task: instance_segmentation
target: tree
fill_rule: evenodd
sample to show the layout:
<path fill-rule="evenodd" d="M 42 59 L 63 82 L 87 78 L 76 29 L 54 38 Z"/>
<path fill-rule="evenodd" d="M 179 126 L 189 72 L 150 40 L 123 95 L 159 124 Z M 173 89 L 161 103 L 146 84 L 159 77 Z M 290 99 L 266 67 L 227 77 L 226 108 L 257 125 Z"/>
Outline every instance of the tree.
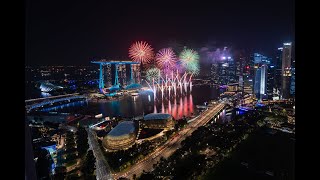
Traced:
<path fill-rule="evenodd" d="M 93 173 L 95 169 L 95 161 L 96 161 L 92 150 L 89 150 L 87 154 L 86 158 L 84 162 L 84 164 L 82 168 L 82 172 L 84 173 L 84 177 L 90 177 Z"/>
<path fill-rule="evenodd" d="M 36 164 L 37 175 L 38 179 L 47 179 L 49 178 L 51 162 L 50 164 L 50 157 L 51 159 L 49 152 L 45 149 L 40 149 L 40 151 Z"/>
<path fill-rule="evenodd" d="M 146 180 L 155 179 L 155 176 L 153 174 L 149 173 L 144 173 L 137 179 L 142 180 Z"/>
<path fill-rule="evenodd" d="M 64 180 L 66 177 L 66 167 L 64 166 L 58 166 L 60 167 L 56 167 L 55 170 L 54 180 Z"/>
<path fill-rule="evenodd" d="M 82 127 L 79 127 L 77 133 L 77 148 L 80 156 L 84 155 L 87 151 L 89 147 L 88 141 L 87 137 L 88 137 L 87 131 Z"/>

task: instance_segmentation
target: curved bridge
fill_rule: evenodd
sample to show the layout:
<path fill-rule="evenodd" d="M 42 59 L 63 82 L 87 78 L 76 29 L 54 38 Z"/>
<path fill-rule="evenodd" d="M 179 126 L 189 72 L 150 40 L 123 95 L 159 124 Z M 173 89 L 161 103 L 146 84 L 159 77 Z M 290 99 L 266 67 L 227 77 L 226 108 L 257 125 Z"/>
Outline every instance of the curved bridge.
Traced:
<path fill-rule="evenodd" d="M 78 95 L 76 96 L 67 97 L 63 98 L 55 99 L 50 100 L 50 99 L 43 101 L 42 102 L 30 105 L 27 105 L 26 108 L 27 112 L 29 112 L 33 109 L 41 107 L 48 104 L 51 104 L 62 101 L 69 101 L 75 99 L 86 99 L 86 97 L 84 96 Z"/>

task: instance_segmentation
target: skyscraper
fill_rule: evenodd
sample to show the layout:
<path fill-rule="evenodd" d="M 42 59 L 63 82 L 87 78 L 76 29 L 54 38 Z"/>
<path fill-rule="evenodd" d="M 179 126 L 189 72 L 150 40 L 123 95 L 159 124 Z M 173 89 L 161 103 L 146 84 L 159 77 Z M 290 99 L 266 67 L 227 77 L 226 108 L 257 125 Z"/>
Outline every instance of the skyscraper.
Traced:
<path fill-rule="evenodd" d="M 256 68 L 255 72 L 254 85 L 254 93 L 256 97 L 257 98 L 261 100 L 267 98 L 267 65 L 265 64 L 260 64 L 260 66 L 257 65 Z"/>
<path fill-rule="evenodd" d="M 276 70 L 274 65 L 269 65 L 267 69 L 267 93 L 268 99 L 273 99 L 273 94 L 275 83 L 274 76 L 275 78 L 274 74 L 275 76 L 275 70 Z"/>
<path fill-rule="evenodd" d="M 234 61 L 231 57 L 226 57 L 224 56 L 220 59 L 222 60 L 214 61 L 211 65 L 211 79 L 215 84 L 226 85 L 230 83 L 234 83 L 238 82 L 238 79 L 236 77 L 236 69 Z"/>
<path fill-rule="evenodd" d="M 292 77 L 291 75 L 290 86 L 290 94 L 293 98 L 295 95 L 295 60 L 293 57 L 292 60 L 293 58 L 292 62 L 291 73 Z"/>
<path fill-rule="evenodd" d="M 274 87 L 276 91 L 280 91 L 281 90 L 282 78 L 282 54 L 283 49 L 281 46 L 279 49 L 278 47 L 277 54 L 274 65 L 275 65 L 275 70 L 274 74 L 275 72 L 274 78 L 275 82 Z"/>
<path fill-rule="evenodd" d="M 229 56 L 228 58 L 227 56 L 228 68 L 227 67 L 228 74 L 227 72 L 228 76 L 228 83 L 237 83 L 239 80 L 236 75 L 236 66 L 235 62 L 233 58 Z"/>
<path fill-rule="evenodd" d="M 254 64 L 270 64 L 271 62 L 271 58 L 269 58 L 258 53 L 254 53 L 254 57 L 253 55 L 254 60 Z"/>
<path fill-rule="evenodd" d="M 271 59 L 258 53 L 254 53 L 253 59 L 254 65 L 254 91 L 255 97 L 261 100 L 263 99 L 267 99 L 268 98 L 267 94 L 267 90 L 268 86 L 267 87 L 268 77 L 268 65 L 270 64 L 271 60 Z"/>
<path fill-rule="evenodd" d="M 219 71 L 218 64 L 217 62 L 213 62 L 211 66 L 211 80 L 212 80 L 214 84 L 218 84 L 219 80 L 219 73 L 218 73 Z"/>
<path fill-rule="evenodd" d="M 283 43 L 282 58 L 282 79 L 281 94 L 283 99 L 288 99 L 290 96 L 290 89 L 291 71 L 291 58 L 292 48 L 292 44 L 291 42 L 289 43 Z"/>

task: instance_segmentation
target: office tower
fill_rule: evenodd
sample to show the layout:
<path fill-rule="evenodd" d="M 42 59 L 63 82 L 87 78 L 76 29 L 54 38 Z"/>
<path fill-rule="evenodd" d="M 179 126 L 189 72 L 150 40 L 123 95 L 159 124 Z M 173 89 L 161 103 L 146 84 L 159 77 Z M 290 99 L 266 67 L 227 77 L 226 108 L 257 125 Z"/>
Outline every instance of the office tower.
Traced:
<path fill-rule="evenodd" d="M 228 62 L 224 61 L 220 62 L 218 64 L 219 72 L 218 70 L 219 74 L 219 81 L 220 85 L 227 85 L 229 80 L 228 71 L 229 73 L 228 69 L 229 65 Z"/>
<path fill-rule="evenodd" d="M 256 68 L 255 72 L 254 83 L 254 93 L 256 98 L 261 100 L 266 98 L 267 94 L 265 93 L 267 92 L 266 89 L 267 82 L 266 77 L 267 79 L 267 65 L 263 64 L 259 65 L 261 66 L 256 65 L 255 68 Z"/>
<path fill-rule="evenodd" d="M 228 83 L 227 81 L 228 85 L 230 83 L 236 83 L 238 82 L 238 78 L 236 76 L 236 64 L 233 58 L 229 56 L 228 58 L 227 56 L 227 61 L 228 65 L 227 69 L 228 73 L 227 72 L 228 76 Z"/>
<path fill-rule="evenodd" d="M 211 65 L 211 80 L 212 80 L 214 84 L 218 84 L 219 80 L 219 71 L 218 64 L 217 62 L 213 62 Z"/>
<path fill-rule="evenodd" d="M 244 58 L 243 65 L 243 90 L 244 92 L 249 94 L 253 94 L 253 84 L 254 68 L 253 64 L 254 66 L 253 54 L 248 57 L 249 58 Z"/>
<path fill-rule="evenodd" d="M 275 65 L 275 85 L 274 83 L 275 87 L 275 91 L 279 91 L 281 90 L 282 78 L 282 54 L 283 48 L 281 47 L 279 48 L 278 48 L 276 57 L 274 65 Z"/>
<path fill-rule="evenodd" d="M 282 68 L 281 66 L 282 72 L 282 79 L 281 94 L 282 99 L 288 99 L 290 96 L 290 89 L 291 71 L 291 58 L 292 44 L 291 42 L 289 43 L 285 43 L 283 44 L 282 57 Z"/>
<path fill-rule="evenodd" d="M 294 97 L 295 95 L 295 59 L 293 59 L 292 62 L 291 73 L 290 88 L 290 93 L 291 97 Z"/>
<path fill-rule="evenodd" d="M 267 85 L 268 65 L 270 64 L 271 60 L 271 58 L 269 58 L 258 53 L 254 53 L 253 57 L 254 67 L 254 93 L 256 98 L 262 100 L 262 99 L 266 99 L 268 98 L 267 91 L 268 86 Z"/>
<path fill-rule="evenodd" d="M 268 99 L 272 99 L 271 100 L 273 99 L 273 95 L 275 83 L 274 77 L 275 73 L 275 69 L 276 70 L 274 65 L 269 65 L 267 69 L 267 95 Z"/>
<path fill-rule="evenodd" d="M 272 58 L 269 58 L 258 53 L 254 53 L 253 60 L 255 65 L 256 64 L 270 64 L 272 60 Z"/>

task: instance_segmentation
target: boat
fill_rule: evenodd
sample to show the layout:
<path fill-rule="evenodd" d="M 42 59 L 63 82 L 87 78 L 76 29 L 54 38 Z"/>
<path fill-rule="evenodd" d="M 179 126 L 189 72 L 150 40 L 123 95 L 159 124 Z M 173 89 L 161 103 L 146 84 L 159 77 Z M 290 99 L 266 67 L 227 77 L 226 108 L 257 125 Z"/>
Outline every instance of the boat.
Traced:
<path fill-rule="evenodd" d="M 95 118 L 102 118 L 102 112 L 101 114 L 95 115 Z"/>

